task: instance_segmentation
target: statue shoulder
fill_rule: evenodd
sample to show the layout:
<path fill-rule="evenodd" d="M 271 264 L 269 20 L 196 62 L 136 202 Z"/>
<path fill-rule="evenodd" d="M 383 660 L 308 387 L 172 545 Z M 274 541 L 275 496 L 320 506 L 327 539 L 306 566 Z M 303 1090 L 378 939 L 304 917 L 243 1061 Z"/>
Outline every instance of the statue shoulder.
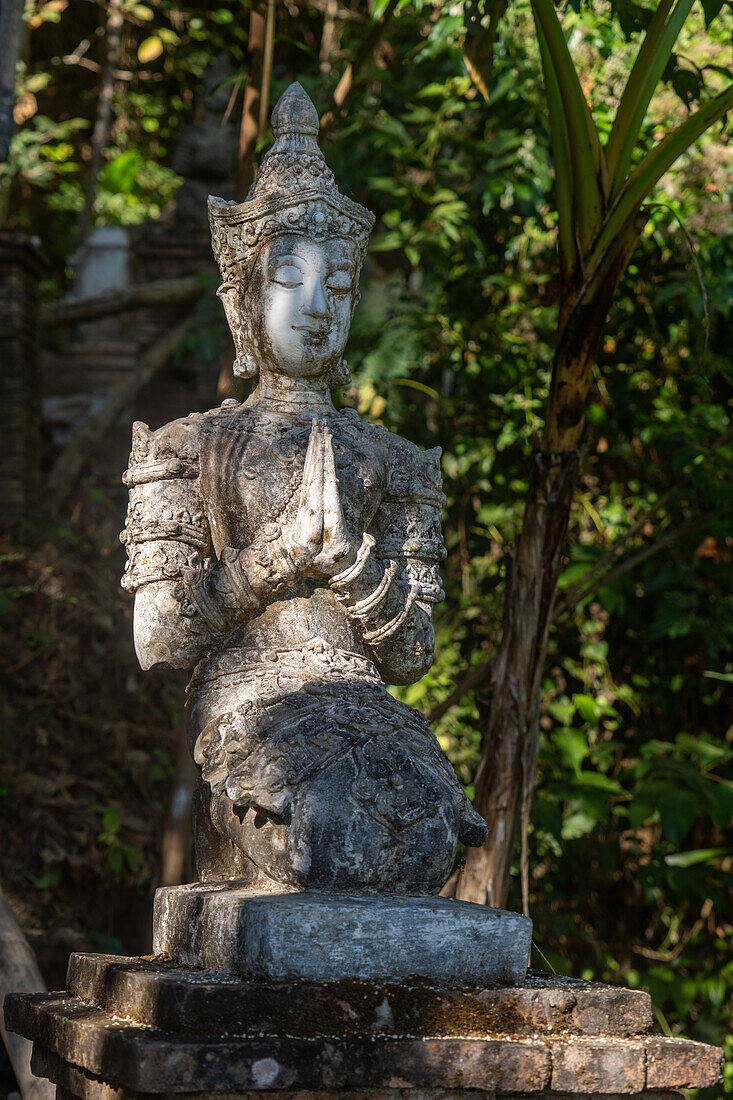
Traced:
<path fill-rule="evenodd" d="M 442 491 L 441 459 L 442 449 L 438 447 L 423 450 L 409 440 L 381 425 L 363 419 L 352 409 L 343 409 L 342 413 L 349 425 L 371 449 L 381 452 L 388 468 L 388 497 L 397 500 L 418 500 L 434 504 L 442 510 L 445 500 Z"/>
<path fill-rule="evenodd" d="M 447 500 L 443 494 L 440 463 L 441 447 L 422 450 L 413 443 L 394 433 L 388 433 L 389 470 L 387 488 L 379 513 L 379 533 L 380 553 L 383 558 L 405 559 L 411 580 L 430 591 L 431 595 L 420 597 L 429 603 L 435 602 L 434 593 L 441 592 L 437 564 L 445 555 L 441 526 L 441 514 Z"/>
<path fill-rule="evenodd" d="M 195 413 L 171 422 L 154 431 L 142 422 L 134 422 L 132 432 L 132 445 L 128 467 L 122 478 L 124 484 L 128 487 L 164 480 L 195 479 L 199 474 L 199 437 L 205 421 L 205 414 Z"/>
<path fill-rule="evenodd" d="M 389 470 L 388 495 L 391 499 L 423 503 L 432 505 L 440 510 L 444 507 L 445 498 L 442 492 L 441 457 L 442 451 L 440 447 L 423 450 L 410 441 L 394 433 L 388 432 Z"/>

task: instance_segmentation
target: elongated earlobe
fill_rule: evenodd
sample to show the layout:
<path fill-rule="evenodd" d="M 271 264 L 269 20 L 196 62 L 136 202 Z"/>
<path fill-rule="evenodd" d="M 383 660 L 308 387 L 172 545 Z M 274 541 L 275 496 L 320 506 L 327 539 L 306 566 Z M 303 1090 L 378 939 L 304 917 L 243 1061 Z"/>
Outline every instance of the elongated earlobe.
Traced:
<path fill-rule="evenodd" d="M 233 373 L 235 377 L 242 378 L 251 378 L 257 374 L 259 368 L 254 358 L 250 353 L 246 351 L 237 355 L 233 364 Z"/>
<path fill-rule="evenodd" d="M 351 375 L 346 360 L 341 358 L 337 364 L 333 369 L 329 378 L 329 384 L 335 386 L 346 386 L 351 380 Z"/>

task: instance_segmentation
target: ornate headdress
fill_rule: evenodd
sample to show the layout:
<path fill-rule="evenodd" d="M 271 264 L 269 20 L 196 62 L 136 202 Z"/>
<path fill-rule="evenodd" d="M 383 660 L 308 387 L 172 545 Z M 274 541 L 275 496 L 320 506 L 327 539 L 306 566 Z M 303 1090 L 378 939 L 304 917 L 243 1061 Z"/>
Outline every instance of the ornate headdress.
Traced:
<path fill-rule="evenodd" d="M 256 369 L 248 360 L 241 304 L 260 248 L 267 239 L 286 233 L 295 233 L 318 239 L 343 237 L 356 245 L 359 264 L 363 263 L 375 217 L 370 211 L 341 193 L 317 143 L 319 121 L 316 109 L 301 85 L 295 81 L 283 94 L 273 110 L 271 121 L 275 142 L 261 162 L 257 176 L 244 202 L 238 203 L 210 196 L 208 202 L 213 251 L 221 270 L 223 281 L 218 293 L 224 305 L 237 352 L 235 374 L 251 374 Z"/>

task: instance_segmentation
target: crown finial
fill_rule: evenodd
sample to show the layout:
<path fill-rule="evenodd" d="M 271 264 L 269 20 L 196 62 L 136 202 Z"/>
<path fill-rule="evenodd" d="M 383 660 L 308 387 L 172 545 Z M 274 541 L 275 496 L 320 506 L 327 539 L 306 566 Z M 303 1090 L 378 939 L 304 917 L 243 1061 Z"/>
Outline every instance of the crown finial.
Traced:
<path fill-rule="evenodd" d="M 296 81 L 290 85 L 280 98 L 274 108 L 271 117 L 271 123 L 274 135 L 276 139 L 289 134 L 300 134 L 316 137 L 319 131 L 319 117 L 314 105 L 300 83 Z"/>

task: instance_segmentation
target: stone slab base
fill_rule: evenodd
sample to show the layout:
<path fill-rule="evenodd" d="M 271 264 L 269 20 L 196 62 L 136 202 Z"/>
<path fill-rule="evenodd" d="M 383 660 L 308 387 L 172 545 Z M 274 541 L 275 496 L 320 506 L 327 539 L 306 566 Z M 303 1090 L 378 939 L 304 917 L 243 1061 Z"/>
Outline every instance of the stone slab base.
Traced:
<path fill-rule="evenodd" d="M 318 982 L 352 979 L 400 981 L 417 977 L 441 983 L 483 986 L 495 981 L 520 982 L 526 974 L 531 943 L 531 921 L 522 915 L 441 897 L 328 895 L 313 893 L 263 894 L 228 883 L 200 883 L 158 889 L 154 909 L 154 952 L 184 964 L 270 981 L 303 979 Z"/>
<path fill-rule="evenodd" d="M 721 1051 L 704 1044 L 650 1034 L 651 1006 L 645 993 L 530 973 L 521 986 L 462 990 L 419 984 L 409 986 L 353 981 L 330 983 L 245 981 L 158 960 L 89 955 L 71 957 L 67 992 L 8 997 L 6 1011 L 7 1027 L 34 1041 L 34 1068 L 72 1096 L 88 1100 L 137 1100 L 167 1097 L 239 1099 L 264 1092 L 313 1100 L 336 1096 L 383 1100 L 468 1100 L 476 1089 L 476 1098 L 555 1098 L 667 1097 L 677 1089 L 713 1086 L 719 1081 Z"/>

